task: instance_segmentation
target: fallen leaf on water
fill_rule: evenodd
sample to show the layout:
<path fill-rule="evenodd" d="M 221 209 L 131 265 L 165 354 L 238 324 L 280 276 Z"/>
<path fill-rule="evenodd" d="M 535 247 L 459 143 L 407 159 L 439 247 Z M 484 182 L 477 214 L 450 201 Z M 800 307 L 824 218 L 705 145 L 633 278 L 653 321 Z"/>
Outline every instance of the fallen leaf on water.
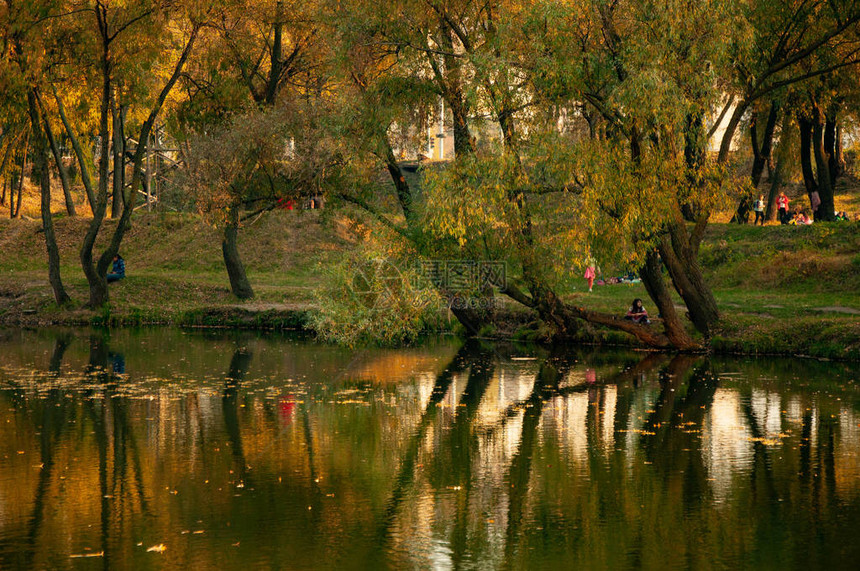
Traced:
<path fill-rule="evenodd" d="M 166 550 L 166 546 L 163 544 L 158 544 L 153 546 L 152 546 L 147 549 L 147 552 L 153 552 L 162 553 Z"/>

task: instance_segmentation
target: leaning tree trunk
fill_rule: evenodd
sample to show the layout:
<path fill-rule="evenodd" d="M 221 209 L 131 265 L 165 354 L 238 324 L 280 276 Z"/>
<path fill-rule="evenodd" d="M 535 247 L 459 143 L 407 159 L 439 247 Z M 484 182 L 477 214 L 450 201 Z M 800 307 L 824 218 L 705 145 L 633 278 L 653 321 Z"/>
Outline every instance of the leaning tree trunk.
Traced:
<path fill-rule="evenodd" d="M 663 322 L 665 334 L 674 347 L 682 351 L 695 350 L 701 349 L 701 345 L 694 340 L 687 332 L 675 309 L 674 303 L 662 275 L 662 263 L 656 250 L 652 250 L 647 254 L 645 262 L 640 269 L 639 274 L 649 296 L 657 306 Z"/>
<path fill-rule="evenodd" d="M 43 116 L 44 126 L 44 130 L 54 158 L 58 171 L 63 191 L 67 214 L 71 217 L 76 216 L 76 209 L 71 194 L 69 178 L 62 162 L 62 158 L 52 129 L 48 120 L 47 115 Z"/>
<path fill-rule="evenodd" d="M 24 182 L 27 156 L 29 152 L 29 144 L 25 148 L 25 153 L 22 158 L 20 175 L 18 179 L 17 198 L 15 205 L 15 211 L 13 217 L 18 219 L 21 215 L 21 212 Z"/>
<path fill-rule="evenodd" d="M 63 286 L 60 273 L 60 258 L 51 215 L 51 186 L 46 148 L 46 143 L 43 137 L 42 123 L 37 103 L 36 90 L 31 88 L 28 92 L 28 107 L 33 134 L 34 160 L 34 169 L 39 173 L 41 194 L 40 209 L 48 256 L 49 279 L 57 305 L 63 305 L 71 301 Z"/>
<path fill-rule="evenodd" d="M 668 270 L 677 291 L 684 301 L 689 313 L 690 318 L 697 330 L 704 335 L 706 341 L 710 339 L 714 328 L 720 318 L 718 307 L 712 292 L 704 279 L 698 259 L 698 238 L 695 232 L 691 235 L 681 220 L 668 224 L 668 236 L 664 237 L 658 248 L 664 264 Z"/>
<path fill-rule="evenodd" d="M 434 55 L 428 53 L 440 88 L 444 99 L 452 113 L 455 155 L 459 157 L 475 153 L 476 147 L 476 140 L 471 131 L 468 123 L 470 108 L 463 92 L 463 72 L 461 59 L 454 56 L 453 32 L 443 16 L 440 20 L 440 36 L 442 47 L 445 52 L 444 61 L 447 77 L 443 76 L 442 71 L 435 64 Z M 439 119 L 444 122 L 444 117 Z"/>
<path fill-rule="evenodd" d="M 249 299 L 253 297 L 254 293 L 247 278 L 245 270 L 239 254 L 237 241 L 239 224 L 239 206 L 235 204 L 228 208 L 228 219 L 225 226 L 222 244 L 222 251 L 233 294 L 240 299 Z"/>
<path fill-rule="evenodd" d="M 815 120 L 813 124 L 813 149 L 816 166 L 819 196 L 821 202 L 816 212 L 816 219 L 827 221 L 835 220 L 834 190 L 830 174 L 829 159 L 824 147 L 825 116 L 820 106 L 815 105 Z"/>
<path fill-rule="evenodd" d="M 78 161 L 81 178 L 84 187 L 91 213 L 95 213 L 96 209 L 96 200 L 89 166 L 85 157 L 83 149 L 71 125 L 65 112 L 65 108 L 54 87 L 52 86 L 53 93 L 57 104 L 59 115 Z"/>

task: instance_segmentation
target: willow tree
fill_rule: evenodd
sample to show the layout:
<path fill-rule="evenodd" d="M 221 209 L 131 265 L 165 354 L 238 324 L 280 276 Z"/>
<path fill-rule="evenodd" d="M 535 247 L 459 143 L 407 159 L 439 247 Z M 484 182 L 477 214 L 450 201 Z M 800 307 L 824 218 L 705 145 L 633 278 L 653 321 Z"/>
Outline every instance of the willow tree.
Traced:
<path fill-rule="evenodd" d="M 500 126 L 502 143 L 491 157 L 479 155 L 475 163 L 457 165 L 435 183 L 437 205 L 453 205 L 436 213 L 435 226 L 464 240 L 496 236 L 519 261 L 536 310 L 561 327 L 578 318 L 628 330 L 649 344 L 694 348 L 699 344 L 687 334 L 659 270 L 665 266 L 694 326 L 707 340 L 719 319 L 719 310 L 698 263 L 698 248 L 712 212 L 724 202 L 732 182 L 725 176 L 729 145 L 748 106 L 785 86 L 826 72 L 828 65 L 803 66 L 854 25 L 854 12 L 840 13 L 834 28 L 816 27 L 816 35 L 795 31 L 793 19 L 782 19 L 778 32 L 789 45 L 775 48 L 759 76 L 741 90 L 716 159 L 707 156 L 707 119 L 718 114 L 726 89 L 734 89 L 739 52 L 749 59 L 758 49 L 755 15 L 766 13 L 765 2 L 755 2 L 752 16 L 746 4 L 724 0 L 682 5 L 672 2 L 594 2 L 571 3 L 539 2 L 524 10 L 500 4 L 486 10 L 483 39 L 467 54 L 486 107 Z M 616 319 L 562 303 L 550 286 L 565 257 L 549 244 L 564 245 L 577 258 L 596 250 L 628 264 L 639 266 L 643 282 L 663 317 L 664 334 L 627 327 Z M 596 137 L 590 120 L 588 140 L 565 129 L 578 118 L 601 116 L 602 134 Z M 559 239 L 565 226 L 559 220 L 571 222 L 567 239 Z"/>
<path fill-rule="evenodd" d="M 2 71 L 7 88 L 6 94 L 11 100 L 25 98 L 30 124 L 34 162 L 34 173 L 39 180 L 40 192 L 40 211 L 48 259 L 49 282 L 58 305 L 63 305 L 71 301 L 61 280 L 59 250 L 56 242 L 51 209 L 51 184 L 47 150 L 50 127 L 43 117 L 39 95 L 40 76 L 45 64 L 45 47 L 41 40 L 38 25 L 42 13 L 58 9 L 58 5 L 51 3 L 21 3 L 5 0 L 6 13 L 4 37 L 11 48 L 11 57 Z M 18 188 L 19 212 L 22 188 Z M 23 180 L 24 172 L 22 163 L 21 176 Z"/>
<path fill-rule="evenodd" d="M 818 191 L 821 196 L 821 207 L 816 214 L 817 219 L 829 220 L 833 218 L 832 176 L 824 179 L 819 192 L 812 164 L 817 159 L 823 172 L 835 168 L 829 161 L 829 156 L 835 155 L 836 121 L 839 107 L 856 85 L 856 67 L 860 62 L 858 27 L 860 20 L 860 7 L 852 0 L 817 1 L 795 0 L 783 2 L 761 0 L 741 7 L 752 34 L 733 40 L 734 60 L 733 73 L 724 87 L 735 95 L 735 106 L 728 122 L 726 134 L 720 143 L 719 161 L 726 162 L 730 155 L 731 137 L 749 111 L 756 117 L 756 109 L 768 100 L 785 102 L 782 111 L 795 116 L 800 128 L 804 180 L 808 194 Z M 756 159 L 753 164 L 752 183 L 756 187 L 773 122 L 771 112 L 764 126 L 762 149 L 753 148 Z M 738 208 L 738 219 L 744 222 L 751 200 L 751 196 L 744 196 Z M 751 125 L 757 127 L 760 121 L 751 121 Z"/>
<path fill-rule="evenodd" d="M 252 298 L 254 294 L 240 257 L 238 239 L 242 219 L 249 210 L 273 209 L 279 200 L 295 192 L 289 188 L 276 188 L 270 185 L 260 186 L 258 177 L 269 167 L 279 164 L 269 153 L 269 144 L 255 139 L 236 118 L 276 117 L 286 108 L 296 109 L 296 101 L 306 102 L 319 94 L 325 83 L 318 70 L 322 64 L 319 45 L 321 40 L 316 21 L 309 16 L 314 4 L 302 5 L 275 0 L 263 1 L 231 0 L 221 4 L 218 18 L 214 18 L 208 32 L 207 45 L 191 62 L 183 86 L 186 95 L 177 112 L 178 121 L 188 133 L 181 135 L 202 145 L 200 150 L 191 149 L 192 160 L 198 163 L 203 156 L 212 156 L 215 149 L 207 145 L 211 137 L 204 134 L 217 133 L 226 140 L 235 140 L 239 145 L 236 157 L 224 157 L 221 182 L 214 180 L 210 195 L 198 182 L 214 175 L 216 170 L 209 169 L 204 173 L 189 172 L 189 182 L 201 210 L 218 220 L 223 229 L 222 254 L 233 294 L 240 299 Z M 272 143 L 283 151 L 288 141 L 278 136 Z M 283 129 L 288 125 L 276 124 L 268 127 Z"/>
<path fill-rule="evenodd" d="M 205 2 L 188 2 L 176 5 L 157 1 L 120 5 L 97 0 L 73 6 L 71 11 L 51 15 L 50 21 L 61 22 L 64 26 L 55 33 L 66 41 L 58 43 L 58 49 L 65 55 L 64 68 L 66 78 L 84 77 L 92 91 L 98 93 L 98 166 L 96 176 L 92 176 L 89 163 L 58 95 L 55 103 L 74 145 L 83 181 L 91 198 L 92 217 L 80 249 L 80 261 L 89 286 L 89 307 L 99 307 L 108 301 L 106 274 L 129 226 L 137 194 L 142 183 L 142 166 L 148 139 L 156 119 L 178 79 L 191 51 L 208 8 Z M 105 249 L 98 256 L 94 250 L 96 241 L 102 229 L 110 196 L 110 160 L 111 122 L 115 133 L 120 131 L 116 103 L 117 87 L 121 82 L 125 89 L 135 89 L 139 94 L 135 101 L 139 107 L 136 113 L 141 122 L 136 134 L 138 142 L 132 158 L 132 180 L 127 186 L 123 179 L 125 157 L 114 155 L 114 201 L 122 204 L 121 215 Z M 151 73 L 141 73 L 141 66 L 151 67 Z M 157 66 L 166 66 L 166 72 L 156 73 Z M 53 86 L 61 92 L 62 83 Z M 98 188 L 92 189 L 94 178 Z"/>

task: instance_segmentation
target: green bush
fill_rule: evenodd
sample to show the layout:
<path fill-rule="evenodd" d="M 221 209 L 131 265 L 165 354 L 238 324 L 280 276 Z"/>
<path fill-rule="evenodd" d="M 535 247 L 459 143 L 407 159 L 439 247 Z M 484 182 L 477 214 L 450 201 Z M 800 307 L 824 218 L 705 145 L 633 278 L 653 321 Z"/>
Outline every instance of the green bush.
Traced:
<path fill-rule="evenodd" d="M 321 287 L 314 293 L 319 310 L 309 317 L 310 326 L 322 339 L 351 346 L 367 343 L 383 345 L 398 345 L 412 342 L 425 330 L 439 328 L 440 321 L 441 298 L 432 287 L 404 263 L 364 251 L 348 257 L 331 268 L 323 278 Z"/>

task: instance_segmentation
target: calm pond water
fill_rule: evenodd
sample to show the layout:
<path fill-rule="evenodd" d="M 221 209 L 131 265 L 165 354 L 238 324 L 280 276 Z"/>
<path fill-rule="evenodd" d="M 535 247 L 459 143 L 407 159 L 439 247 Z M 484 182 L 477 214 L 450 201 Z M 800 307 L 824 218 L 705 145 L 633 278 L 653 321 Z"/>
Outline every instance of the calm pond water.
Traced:
<path fill-rule="evenodd" d="M 0 569 L 396 569 L 855 568 L 860 558 L 860 381 L 856 365 L 770 358 L 738 360 L 570 348 L 548 349 L 436 339 L 416 348 L 351 350 L 316 344 L 298 337 L 153 329 L 139 331 L 53 330 L 0 332 Z"/>

